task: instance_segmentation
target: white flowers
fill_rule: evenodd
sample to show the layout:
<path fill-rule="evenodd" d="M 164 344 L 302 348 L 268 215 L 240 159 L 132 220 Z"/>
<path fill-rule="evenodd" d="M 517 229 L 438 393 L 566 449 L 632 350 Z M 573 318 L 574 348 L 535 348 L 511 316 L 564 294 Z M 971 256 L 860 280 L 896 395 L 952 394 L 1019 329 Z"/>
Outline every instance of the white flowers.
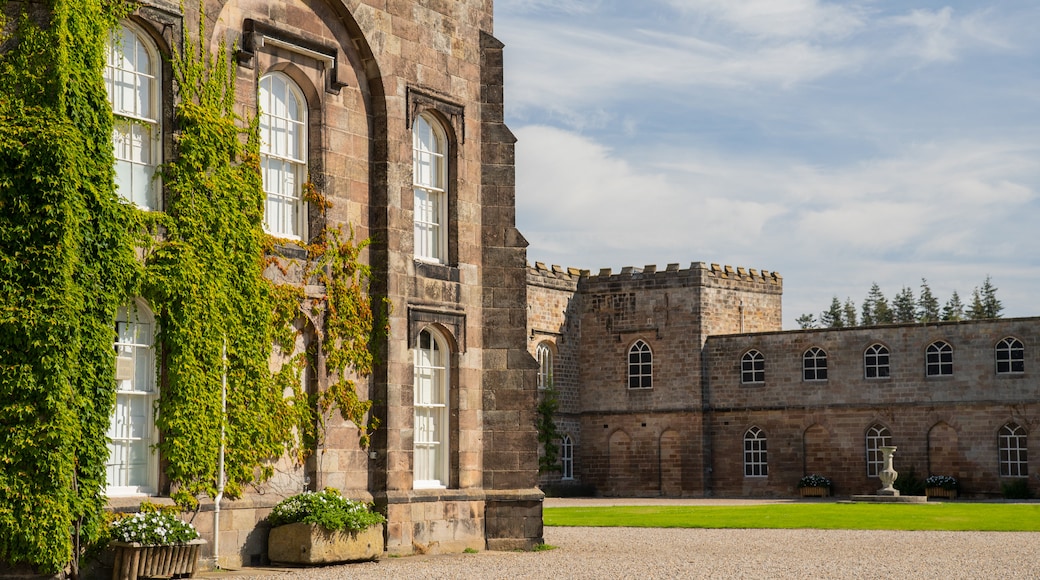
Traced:
<path fill-rule="evenodd" d="M 144 511 L 118 519 L 111 526 L 113 539 L 124 542 L 152 545 L 166 545 L 186 542 L 198 538 L 198 532 L 192 524 L 184 522 L 171 513 L 161 511 L 159 507 L 143 507 Z"/>

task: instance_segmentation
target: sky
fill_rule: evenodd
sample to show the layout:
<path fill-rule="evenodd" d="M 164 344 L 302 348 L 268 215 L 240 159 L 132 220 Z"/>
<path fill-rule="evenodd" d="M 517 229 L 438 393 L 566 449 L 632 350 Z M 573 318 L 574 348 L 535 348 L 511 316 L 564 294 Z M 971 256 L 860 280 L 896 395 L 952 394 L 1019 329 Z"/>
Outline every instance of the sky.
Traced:
<path fill-rule="evenodd" d="M 779 272 L 784 282 L 783 328 L 794 329 L 799 315 L 827 310 L 834 296 L 860 305 L 874 282 L 890 300 L 905 286 L 918 295 L 923 277 L 941 303 L 956 291 L 965 303 L 989 275 L 1008 316 L 1040 316 L 1040 235 L 1040 3 L 1033 0 L 927 2 L 918 0 L 839 2 L 804 0 L 495 0 L 495 35 L 505 44 L 506 122 L 518 139 L 516 150 L 517 225 L 529 242 L 528 261 L 592 270 L 701 262 Z"/>

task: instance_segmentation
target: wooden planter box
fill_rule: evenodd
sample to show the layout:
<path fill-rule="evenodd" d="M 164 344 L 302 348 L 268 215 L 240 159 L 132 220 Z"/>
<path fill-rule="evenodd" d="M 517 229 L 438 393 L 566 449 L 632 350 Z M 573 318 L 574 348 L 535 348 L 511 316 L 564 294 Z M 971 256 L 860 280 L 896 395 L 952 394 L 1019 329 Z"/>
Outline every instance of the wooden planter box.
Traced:
<path fill-rule="evenodd" d="M 316 524 L 295 523 L 271 528 L 268 543 L 268 556 L 271 562 L 301 564 L 328 564 L 355 561 L 376 560 L 384 553 L 383 524 L 378 524 L 356 533 L 341 531 L 329 531 Z"/>
<path fill-rule="evenodd" d="M 927 487 L 925 490 L 925 495 L 930 498 L 931 497 L 953 499 L 957 498 L 957 490 L 950 490 L 939 487 Z"/>
<path fill-rule="evenodd" d="M 201 547 L 207 542 L 202 539 L 198 539 L 182 544 L 159 546 L 113 541 L 108 545 L 115 551 L 112 580 L 135 580 L 140 577 L 149 577 L 160 576 L 174 578 L 186 578 L 195 576 Z"/>
<path fill-rule="evenodd" d="M 801 497 L 829 497 L 830 487 L 802 487 L 798 489 Z"/>

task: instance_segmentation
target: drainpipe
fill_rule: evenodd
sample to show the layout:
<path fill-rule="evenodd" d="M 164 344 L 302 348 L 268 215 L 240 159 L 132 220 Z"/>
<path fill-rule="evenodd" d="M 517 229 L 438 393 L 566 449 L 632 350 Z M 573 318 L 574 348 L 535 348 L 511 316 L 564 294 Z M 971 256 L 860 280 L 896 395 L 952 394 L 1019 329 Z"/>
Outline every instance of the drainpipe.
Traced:
<path fill-rule="evenodd" d="M 214 515 L 214 528 L 213 561 L 216 568 L 220 568 L 220 520 L 221 502 L 223 497 L 225 484 L 224 462 L 225 456 L 225 430 L 224 419 L 226 414 L 227 394 L 227 361 L 226 338 L 222 348 L 222 360 L 223 364 L 222 377 L 221 406 L 221 416 L 220 421 L 221 427 L 218 463 L 218 492 L 215 498 Z"/>

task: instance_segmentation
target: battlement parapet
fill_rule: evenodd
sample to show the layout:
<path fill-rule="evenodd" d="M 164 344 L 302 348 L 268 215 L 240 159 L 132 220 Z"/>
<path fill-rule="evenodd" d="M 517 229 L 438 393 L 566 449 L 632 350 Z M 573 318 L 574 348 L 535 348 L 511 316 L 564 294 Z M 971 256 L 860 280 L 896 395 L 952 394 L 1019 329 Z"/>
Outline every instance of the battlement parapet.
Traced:
<path fill-rule="evenodd" d="M 550 288 L 563 289 L 574 291 L 577 287 L 578 283 L 582 276 L 587 276 L 589 271 L 572 268 L 566 268 L 556 265 L 547 266 L 541 262 L 537 262 L 533 265 L 527 264 L 527 283 Z"/>
<path fill-rule="evenodd" d="M 710 263 L 692 262 L 688 268 L 681 268 L 679 263 L 668 263 L 663 270 L 652 264 L 641 267 L 626 266 L 616 273 L 610 268 L 600 269 L 596 275 L 585 269 L 567 268 L 556 265 L 548 266 L 540 261 L 528 266 L 528 283 L 551 287 L 596 286 L 608 283 L 620 283 L 631 282 L 639 284 L 696 284 L 711 285 L 723 282 L 758 285 L 767 291 L 782 291 L 782 277 L 778 272 Z"/>

